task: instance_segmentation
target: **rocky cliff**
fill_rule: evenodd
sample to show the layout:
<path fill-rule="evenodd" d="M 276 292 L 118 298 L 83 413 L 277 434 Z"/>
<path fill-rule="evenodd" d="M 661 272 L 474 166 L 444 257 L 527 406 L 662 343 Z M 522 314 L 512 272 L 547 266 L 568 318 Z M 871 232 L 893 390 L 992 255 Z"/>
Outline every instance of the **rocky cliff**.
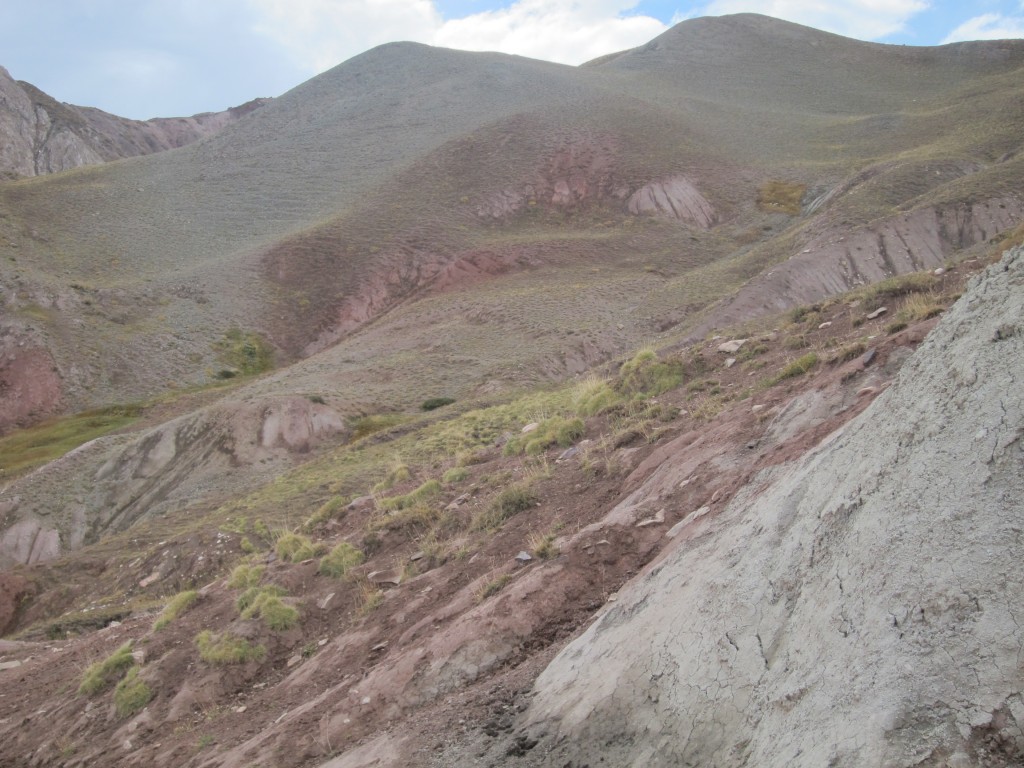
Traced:
<path fill-rule="evenodd" d="M 145 121 L 128 120 L 93 108 L 79 107 L 59 102 L 28 83 L 14 80 L 4 68 L 0 67 L 0 178 L 42 175 L 127 157 L 142 155 L 182 146 L 217 131 L 266 103 L 267 99 L 257 99 L 222 112 L 206 113 L 184 118 L 158 118 Z"/>
<path fill-rule="evenodd" d="M 1024 576 L 1021 519 L 1024 479 L 1022 372 L 1024 355 L 1024 249 L 1018 248 L 978 279 L 870 408 L 796 463 L 757 477 L 716 519 L 684 523 L 675 548 L 639 575 L 587 632 L 567 646 L 540 677 L 515 752 L 531 747 L 517 765 L 893 766 L 1020 765 L 1024 755 L 1024 677 L 1020 663 Z M 494 764 L 511 762 L 503 751 Z"/>

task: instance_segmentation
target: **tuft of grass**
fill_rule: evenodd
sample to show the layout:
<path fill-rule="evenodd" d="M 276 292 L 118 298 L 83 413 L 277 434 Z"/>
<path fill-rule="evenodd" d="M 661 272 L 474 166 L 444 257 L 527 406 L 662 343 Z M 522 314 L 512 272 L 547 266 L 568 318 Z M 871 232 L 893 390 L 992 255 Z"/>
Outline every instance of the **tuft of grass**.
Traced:
<path fill-rule="evenodd" d="M 133 665 L 115 688 L 113 698 L 117 714 L 123 718 L 134 714 L 144 708 L 152 698 L 152 692 L 148 685 L 138 676 L 139 668 Z"/>
<path fill-rule="evenodd" d="M 795 216 L 801 213 L 801 202 L 807 188 L 803 184 L 778 180 L 768 180 L 759 188 L 757 196 L 757 205 L 762 211 L 776 213 L 784 213 Z"/>
<path fill-rule="evenodd" d="M 86 695 L 92 695 L 110 686 L 120 677 L 123 672 L 133 666 L 135 662 L 131 654 L 131 642 L 126 642 L 103 661 L 95 662 L 86 669 L 77 692 Z"/>
<path fill-rule="evenodd" d="M 463 466 L 456 466 L 446 471 L 442 477 L 442 481 L 446 484 L 452 484 L 460 482 L 466 479 L 469 475 L 468 470 Z"/>
<path fill-rule="evenodd" d="M 208 663 L 218 665 L 239 664 L 254 661 L 262 661 L 266 656 L 266 648 L 261 644 L 253 645 L 243 638 L 228 633 L 217 634 L 205 629 L 196 636 L 195 643 L 198 648 L 201 659 Z"/>
<path fill-rule="evenodd" d="M 487 509 L 474 516 L 470 525 L 471 530 L 484 531 L 497 530 L 507 520 L 513 516 L 537 504 L 537 498 L 527 487 L 520 485 L 513 485 L 502 491 L 492 502 Z"/>
<path fill-rule="evenodd" d="M 529 539 L 528 543 L 532 553 L 536 557 L 542 560 L 547 560 L 558 556 L 560 551 L 554 543 L 556 538 L 556 534 L 550 532 L 545 534 L 532 534 Z"/>
<path fill-rule="evenodd" d="M 286 594 L 286 590 L 281 586 L 274 584 L 262 586 L 251 586 L 236 599 L 236 606 L 240 613 L 244 614 L 258 599 L 262 595 L 282 596 Z"/>
<path fill-rule="evenodd" d="M 848 362 L 862 355 L 868 347 L 864 341 L 854 341 L 838 349 L 828 358 L 827 362 L 831 365 Z"/>
<path fill-rule="evenodd" d="M 407 415 L 396 413 L 389 413 L 385 414 L 377 414 L 360 417 L 352 421 L 349 425 L 352 431 L 352 439 L 357 440 L 402 424 L 408 420 Z"/>
<path fill-rule="evenodd" d="M 261 618 L 270 630 L 281 631 L 290 629 L 298 623 L 299 613 L 295 607 L 284 603 L 279 595 L 263 588 L 240 614 L 243 619 Z"/>
<path fill-rule="evenodd" d="M 504 574 L 484 584 L 481 588 L 478 594 L 478 601 L 483 601 L 498 593 L 508 584 L 511 579 L 510 574 Z"/>
<path fill-rule="evenodd" d="M 245 332 L 236 327 L 228 330 L 221 341 L 213 345 L 221 361 L 246 376 L 259 374 L 274 367 L 274 351 L 272 346 L 258 334 L 254 332 Z M 234 371 L 222 371 L 220 375 L 226 379 L 234 375 Z"/>
<path fill-rule="evenodd" d="M 945 304 L 940 297 L 930 293 L 916 293 L 906 298 L 895 318 L 896 322 L 909 323 L 929 319 L 942 313 L 945 309 Z"/>
<path fill-rule="evenodd" d="M 771 386 L 787 379 L 800 376 L 808 372 L 818 364 L 819 358 L 816 352 L 810 352 L 790 362 L 774 377 L 769 380 L 768 386 Z"/>
<path fill-rule="evenodd" d="M 54 460 L 89 441 L 130 425 L 140 417 L 143 408 L 138 405 L 126 405 L 88 411 L 42 423 L 27 429 L 16 431 L 0 439 L 0 479 L 6 480 L 23 474 L 36 467 Z"/>
<path fill-rule="evenodd" d="M 188 590 L 179 593 L 166 605 L 155 623 L 153 629 L 159 631 L 168 625 L 180 615 L 189 609 L 196 601 L 198 597 L 197 591 L 193 590 Z"/>
<path fill-rule="evenodd" d="M 244 564 L 240 564 L 234 568 L 227 582 L 228 587 L 234 589 L 246 589 L 254 587 L 258 585 L 263 576 L 264 568 L 261 566 L 255 566 Z"/>
<path fill-rule="evenodd" d="M 360 615 L 366 615 L 376 610 L 383 604 L 384 596 L 384 592 L 370 584 L 363 584 L 360 589 L 360 600 L 359 611 Z"/>
<path fill-rule="evenodd" d="M 521 453 L 532 456 L 539 455 L 551 446 L 556 445 L 567 448 L 578 440 L 585 434 L 585 424 L 581 418 L 567 418 L 556 416 L 541 421 L 537 428 L 531 432 L 517 436 L 506 443 L 504 450 L 506 455 L 515 455 Z"/>
<path fill-rule="evenodd" d="M 908 296 L 915 293 L 923 293 L 932 291 L 938 283 L 938 279 L 932 272 L 917 272 L 894 276 L 865 287 L 851 294 L 851 298 L 861 300 L 864 304 L 864 308 L 870 311 L 882 305 L 886 299 Z"/>
<path fill-rule="evenodd" d="M 395 531 L 403 531 L 411 535 L 429 529 L 439 518 L 441 514 L 436 508 L 427 504 L 422 503 L 396 511 L 376 516 L 368 524 L 368 531 L 378 531 L 382 530 Z"/>
<path fill-rule="evenodd" d="M 608 412 L 622 403 L 622 396 L 612 388 L 606 380 L 592 376 L 577 384 L 573 397 L 577 415 L 586 417 L 599 415 Z"/>
<path fill-rule="evenodd" d="M 346 542 L 340 542 L 327 554 L 321 560 L 318 568 L 318 572 L 329 577 L 340 578 L 350 569 L 361 564 L 365 560 L 363 552 Z"/>
<path fill-rule="evenodd" d="M 311 559 L 322 553 L 323 549 L 322 545 L 313 543 L 308 536 L 292 532 L 286 532 L 278 539 L 275 549 L 278 558 L 285 562 L 300 562 Z"/>
<path fill-rule="evenodd" d="M 632 359 L 623 364 L 620 368 L 616 388 L 622 394 L 634 397 L 644 398 L 653 397 L 680 386 L 683 379 L 683 365 L 681 361 L 661 361 L 653 347 L 645 347 L 637 352 Z"/>
<path fill-rule="evenodd" d="M 426 411 L 432 411 L 455 402 L 455 398 L 445 397 L 436 397 L 425 400 L 421 405 L 421 410 Z"/>
<path fill-rule="evenodd" d="M 386 511 L 397 511 L 412 507 L 430 499 L 439 494 L 442 490 L 441 483 L 434 478 L 425 482 L 409 493 L 402 495 L 381 498 L 377 505 L 379 509 Z"/>
<path fill-rule="evenodd" d="M 309 517 L 303 524 L 303 529 L 307 531 L 311 531 L 317 526 L 330 520 L 339 509 L 343 508 L 346 502 L 344 498 L 336 496 L 323 503 L 314 514 Z"/>

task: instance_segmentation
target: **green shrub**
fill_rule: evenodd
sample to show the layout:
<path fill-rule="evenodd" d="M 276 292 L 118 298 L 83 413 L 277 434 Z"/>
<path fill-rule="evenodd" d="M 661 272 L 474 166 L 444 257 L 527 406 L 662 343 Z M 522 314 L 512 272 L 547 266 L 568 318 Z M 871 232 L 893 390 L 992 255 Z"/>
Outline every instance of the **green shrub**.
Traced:
<path fill-rule="evenodd" d="M 637 352 L 635 356 L 620 367 L 616 388 L 621 393 L 629 396 L 645 398 L 656 396 L 679 386 L 683 379 L 683 366 L 681 361 L 664 362 L 659 359 L 657 354 L 652 348 L 648 347 Z"/>
<path fill-rule="evenodd" d="M 133 666 L 116 686 L 113 696 L 114 702 L 118 716 L 127 717 L 139 711 L 146 706 L 152 697 L 152 692 L 145 682 L 138 677 L 138 667 Z"/>
<path fill-rule="evenodd" d="M 304 530 L 309 531 L 332 518 L 336 512 L 344 506 L 346 502 L 344 498 L 340 497 L 333 497 L 322 504 L 313 515 L 308 518 L 303 525 Z"/>
<path fill-rule="evenodd" d="M 451 484 L 460 482 L 466 479 L 469 474 L 468 470 L 462 466 L 458 466 L 450 469 L 445 472 L 441 480 L 446 484 Z"/>
<path fill-rule="evenodd" d="M 378 508 L 387 511 L 395 511 L 405 509 L 438 495 L 442 489 L 441 484 L 434 478 L 423 483 L 419 487 L 407 494 L 379 499 Z"/>
<path fill-rule="evenodd" d="M 273 367 L 274 358 L 273 347 L 263 339 L 260 335 L 253 332 L 245 332 L 237 328 L 232 328 L 225 335 L 223 340 L 214 345 L 220 359 L 226 364 L 232 366 L 244 375 L 252 375 L 261 373 Z M 229 378 L 236 374 L 232 371 L 221 371 L 220 378 Z"/>
<path fill-rule="evenodd" d="M 79 694 L 92 695 L 112 685 L 122 674 L 126 670 L 133 666 L 135 662 L 131 654 L 131 643 L 129 640 L 103 661 L 95 662 L 86 669 L 78 690 Z"/>
<path fill-rule="evenodd" d="M 281 586 L 273 584 L 262 586 L 254 586 L 247 589 L 236 599 L 236 606 L 240 613 L 245 613 L 261 595 L 266 594 L 276 596 L 282 596 L 287 594 L 286 590 Z"/>
<path fill-rule="evenodd" d="M 449 405 L 455 402 L 455 398 L 445 397 L 437 397 L 428 399 L 421 404 L 421 410 L 426 411 L 434 410 L 444 406 Z"/>
<path fill-rule="evenodd" d="M 535 430 L 518 436 L 508 441 L 503 449 L 508 456 L 523 453 L 527 455 L 538 455 L 556 444 L 562 447 L 567 447 L 571 445 L 583 436 L 585 432 L 585 424 L 581 418 L 565 418 L 556 416 L 540 422 Z"/>
<path fill-rule="evenodd" d="M 228 633 L 220 635 L 204 630 L 196 636 L 195 641 L 202 659 L 208 663 L 220 665 L 245 663 L 251 661 L 262 661 L 266 655 L 266 648 L 262 645 L 253 645 L 244 639 Z"/>
<path fill-rule="evenodd" d="M 289 629 L 297 624 L 300 614 L 296 608 L 283 602 L 277 593 L 264 589 L 257 593 L 241 613 L 243 619 L 261 618 L 270 630 L 281 631 Z"/>
<path fill-rule="evenodd" d="M 319 565 L 318 572 L 324 575 L 337 578 L 343 576 L 351 568 L 359 565 L 365 560 L 362 552 L 347 542 L 341 542 L 322 558 Z"/>
<path fill-rule="evenodd" d="M 792 361 L 782 369 L 779 374 L 771 380 L 772 384 L 791 378 L 797 377 L 803 375 L 817 365 L 819 361 L 818 354 L 811 352 L 797 359 Z"/>
<path fill-rule="evenodd" d="M 574 400 L 577 414 L 581 416 L 594 416 L 606 413 L 622 403 L 622 397 L 605 380 L 591 377 L 578 385 L 574 394 Z"/>
<path fill-rule="evenodd" d="M 234 568 L 227 582 L 228 587 L 234 589 L 245 589 L 256 586 L 260 581 L 262 577 L 264 569 L 262 566 L 254 566 L 242 564 Z"/>
<path fill-rule="evenodd" d="M 322 545 L 316 545 L 305 535 L 290 532 L 284 534 L 278 539 L 275 549 L 278 558 L 285 562 L 301 562 L 315 557 L 323 551 Z"/>
<path fill-rule="evenodd" d="M 173 598 L 164 608 L 154 625 L 154 630 L 160 630 L 167 626 L 179 616 L 191 607 L 196 601 L 198 597 L 198 593 L 194 590 L 188 590 L 180 593 Z"/>
<path fill-rule="evenodd" d="M 502 491 L 494 500 L 487 509 L 475 515 L 470 525 L 472 530 L 496 530 L 509 518 L 537 504 L 537 497 L 526 487 L 519 485 L 513 485 Z"/>
<path fill-rule="evenodd" d="M 378 516 L 371 520 L 368 526 L 369 530 L 374 531 L 386 530 L 393 531 L 404 531 L 410 534 L 429 529 L 441 514 L 439 510 L 429 504 L 422 503 Z"/>

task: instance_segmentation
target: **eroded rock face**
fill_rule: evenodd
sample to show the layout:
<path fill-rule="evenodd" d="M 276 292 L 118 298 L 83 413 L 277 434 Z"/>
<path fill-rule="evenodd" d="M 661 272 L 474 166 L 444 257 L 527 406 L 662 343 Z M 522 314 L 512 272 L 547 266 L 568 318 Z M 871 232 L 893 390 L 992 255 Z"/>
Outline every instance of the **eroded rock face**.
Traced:
<path fill-rule="evenodd" d="M 1024 542 L 1020 535 L 1024 456 L 1024 248 L 1018 248 L 979 278 L 903 368 L 895 384 L 866 411 L 800 461 L 748 486 L 700 537 L 688 539 L 620 592 L 618 602 L 558 656 L 538 680 L 525 730 L 541 742 L 516 764 L 563 764 L 767 766 L 876 765 L 1017 765 L 1024 757 L 1024 675 L 1020 666 L 1024 617 Z"/>
<path fill-rule="evenodd" d="M 666 216 L 690 223 L 707 230 L 717 222 L 717 215 L 713 207 L 689 180 L 681 176 L 676 176 L 668 179 L 649 183 L 632 194 L 627 201 L 627 209 L 634 215 L 652 214 Z"/>
<path fill-rule="evenodd" d="M 294 395 L 241 402 L 226 401 L 171 421 L 142 434 L 108 436 L 89 442 L 11 485 L 0 500 L 0 565 L 49 561 L 108 532 L 124 529 L 143 516 L 162 513 L 207 496 L 213 487 L 228 487 L 239 493 L 277 462 L 288 462 L 310 451 L 323 441 L 346 432 L 343 417 L 330 407 Z"/>
<path fill-rule="evenodd" d="M 55 362 L 49 351 L 30 333 L 8 327 L 0 329 L 0 435 L 15 427 L 25 426 L 47 415 L 59 411 L 62 405 L 63 385 Z"/>

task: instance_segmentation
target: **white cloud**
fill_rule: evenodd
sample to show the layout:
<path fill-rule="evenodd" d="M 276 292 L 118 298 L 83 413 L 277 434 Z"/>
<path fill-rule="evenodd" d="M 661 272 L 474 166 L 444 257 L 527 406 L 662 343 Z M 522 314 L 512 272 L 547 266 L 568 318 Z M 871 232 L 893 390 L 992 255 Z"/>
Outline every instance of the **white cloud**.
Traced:
<path fill-rule="evenodd" d="M 253 30 L 281 44 L 299 65 L 312 72 L 320 72 L 372 47 L 387 42 L 402 40 L 429 42 L 442 20 L 431 0 L 247 0 L 258 17 Z"/>
<path fill-rule="evenodd" d="M 245 0 L 257 17 L 253 29 L 283 46 L 300 66 L 317 73 L 378 44 L 402 39 L 467 50 L 491 50 L 574 64 L 644 43 L 667 29 L 665 24 L 649 16 L 627 15 L 638 0 L 517 0 L 503 9 L 472 14 L 463 18 L 444 20 L 431 0 Z"/>
<path fill-rule="evenodd" d="M 902 30 L 909 19 L 929 7 L 928 0 L 833 0 L 826 2 L 819 0 L 713 0 L 701 10 L 702 15 L 716 15 L 746 12 L 759 13 L 847 36 L 865 40 L 876 40 Z"/>
<path fill-rule="evenodd" d="M 942 42 L 947 43 L 971 40 L 985 40 L 1019 38 L 1024 38 L 1024 17 L 1016 16 L 1005 16 L 998 14 L 991 13 L 981 15 L 970 19 L 957 27 Z"/>
<path fill-rule="evenodd" d="M 516 54 L 568 64 L 578 64 L 605 54 L 641 45 L 666 30 L 666 25 L 652 17 L 622 15 L 636 5 L 636 0 L 519 0 L 507 8 L 447 21 L 436 33 L 432 42 L 440 46 L 471 50 L 490 50 Z"/>

